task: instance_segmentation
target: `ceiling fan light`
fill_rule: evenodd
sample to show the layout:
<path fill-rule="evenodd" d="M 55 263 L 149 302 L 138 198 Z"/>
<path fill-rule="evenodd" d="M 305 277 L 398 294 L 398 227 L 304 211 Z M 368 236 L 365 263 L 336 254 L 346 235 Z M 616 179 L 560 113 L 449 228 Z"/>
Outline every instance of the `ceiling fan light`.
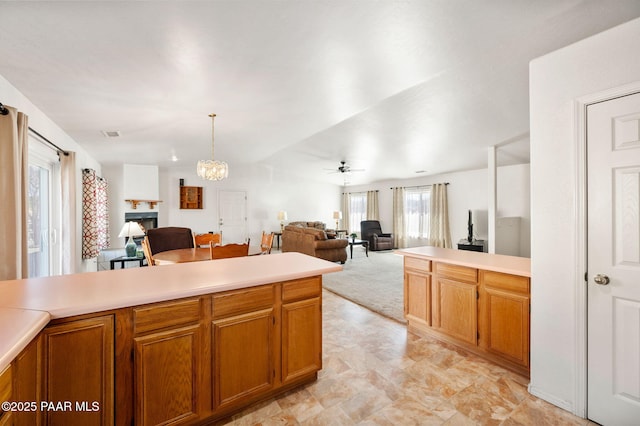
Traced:
<path fill-rule="evenodd" d="M 228 165 L 226 162 L 215 160 L 200 160 L 197 164 L 197 175 L 201 178 L 207 180 L 217 181 L 222 180 L 228 177 Z"/>

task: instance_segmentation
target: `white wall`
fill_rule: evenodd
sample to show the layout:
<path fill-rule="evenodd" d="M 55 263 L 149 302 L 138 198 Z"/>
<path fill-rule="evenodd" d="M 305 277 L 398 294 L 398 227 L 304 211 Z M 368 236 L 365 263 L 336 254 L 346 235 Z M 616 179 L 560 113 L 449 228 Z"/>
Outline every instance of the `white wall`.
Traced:
<path fill-rule="evenodd" d="M 467 237 L 467 228 L 468 210 L 472 210 L 474 225 L 474 232 L 476 239 L 488 239 L 488 169 L 474 170 L 400 180 L 383 181 L 368 185 L 348 186 L 343 189 L 347 192 L 360 192 L 370 190 L 379 190 L 380 220 L 383 231 L 392 232 L 393 223 L 392 214 L 393 201 L 391 187 L 426 185 L 435 183 L 448 182 L 449 216 L 452 243 L 455 245 L 458 241 Z M 498 167 L 498 216 L 521 216 L 521 256 L 529 256 L 530 251 L 529 247 L 530 235 L 529 231 L 530 215 L 529 192 L 529 164 Z"/>
<path fill-rule="evenodd" d="M 253 244 L 257 244 L 263 231 L 279 231 L 281 225 L 277 219 L 277 211 L 284 210 L 288 212 L 288 222 L 300 220 L 323 221 L 330 227 L 333 222 L 332 212 L 339 209 L 341 187 L 331 184 L 318 183 L 288 174 L 285 168 L 278 170 L 258 165 L 246 166 L 230 164 L 229 179 L 217 182 L 205 181 L 196 176 L 195 165 L 180 168 L 160 169 L 159 182 L 159 199 L 163 201 L 154 210 L 150 210 L 145 203 L 141 203 L 135 211 L 158 211 L 158 226 L 182 226 L 191 228 L 196 233 L 218 231 L 218 191 L 244 191 L 247 195 L 247 235 Z M 130 211 L 124 200 L 124 188 L 122 166 L 109 166 L 104 169 L 110 184 L 110 197 L 111 203 L 110 216 L 113 224 L 116 219 L 118 224 L 111 227 L 116 236 L 123 220 L 125 211 Z M 203 209 L 186 210 L 179 208 L 179 181 L 182 177 L 186 186 L 203 186 Z M 112 249 L 124 245 L 123 239 L 114 238 L 112 231 Z"/>
<path fill-rule="evenodd" d="M 577 318 L 578 287 L 584 285 L 582 274 L 576 267 L 584 258 L 584 247 L 579 247 L 578 219 L 580 215 L 577 196 L 580 189 L 577 172 L 579 163 L 576 118 L 576 99 L 640 80 L 640 62 L 637 58 L 640 35 L 640 20 L 637 19 L 532 61 L 530 68 L 532 253 L 531 370 L 530 392 L 581 416 L 585 416 L 585 397 L 579 381 L 582 368 L 584 347 L 578 347 L 577 343 L 587 318 Z"/>
<path fill-rule="evenodd" d="M 82 260 L 81 251 L 82 221 L 82 209 L 81 205 L 82 193 L 82 176 L 81 169 L 86 168 L 92 168 L 101 176 L 101 165 L 82 148 L 67 134 L 50 119 L 25 96 L 12 85 L 4 77 L 0 76 L 0 101 L 5 105 L 11 106 L 28 115 L 29 119 L 29 126 L 64 150 L 76 152 L 76 198 L 77 202 L 76 209 L 76 215 L 77 221 L 75 226 L 77 238 L 76 249 L 74 256 L 76 272 L 95 271 L 97 267 L 96 259 Z"/>

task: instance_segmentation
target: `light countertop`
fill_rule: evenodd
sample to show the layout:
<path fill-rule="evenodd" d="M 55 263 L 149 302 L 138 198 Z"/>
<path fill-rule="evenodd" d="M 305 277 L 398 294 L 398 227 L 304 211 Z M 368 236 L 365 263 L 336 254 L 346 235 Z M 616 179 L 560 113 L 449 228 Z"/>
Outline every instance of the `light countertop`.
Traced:
<path fill-rule="evenodd" d="M 17 280 L 0 281 L 0 372 L 24 348 L 51 319 L 60 318 L 212 293 L 325 274 L 343 270 L 341 265 L 299 253 L 290 252 L 259 256 L 253 256 L 140 268 L 132 268 L 49 277 Z"/>
<path fill-rule="evenodd" d="M 418 247 L 396 250 L 395 252 L 400 255 L 424 258 L 428 258 L 435 261 L 440 261 L 452 264 L 522 276 L 531 277 L 531 264 L 529 258 L 494 254 L 462 250 L 448 249 L 429 246 Z"/>

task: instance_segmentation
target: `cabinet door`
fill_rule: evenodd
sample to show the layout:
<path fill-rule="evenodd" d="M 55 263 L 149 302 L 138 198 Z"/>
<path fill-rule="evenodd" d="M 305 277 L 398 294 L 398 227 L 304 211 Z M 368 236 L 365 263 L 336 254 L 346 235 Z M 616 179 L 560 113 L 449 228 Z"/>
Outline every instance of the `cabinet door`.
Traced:
<path fill-rule="evenodd" d="M 409 322 L 422 324 L 427 326 L 431 326 L 431 275 L 411 271 L 406 271 L 404 276 L 405 292 L 405 317 Z"/>
<path fill-rule="evenodd" d="M 483 271 L 481 278 L 481 297 L 482 301 L 481 312 L 480 343 L 487 351 L 526 367 L 529 367 L 529 307 L 530 303 L 529 286 L 529 278 L 487 271 Z"/>
<path fill-rule="evenodd" d="M 135 352 L 136 424 L 145 425 L 168 424 L 183 424 L 191 422 L 198 417 L 197 400 L 196 396 L 200 385 L 199 381 L 201 338 L 200 325 L 194 325 L 177 329 L 154 333 L 141 337 L 135 338 Z"/>
<path fill-rule="evenodd" d="M 284 304 L 282 308 L 282 380 L 284 384 L 307 374 L 316 372 L 322 368 L 321 348 L 322 344 L 321 313 L 321 305 L 320 298 L 313 298 L 292 303 Z"/>
<path fill-rule="evenodd" d="M 0 402 L 4 403 L 6 401 L 20 401 L 15 399 L 12 387 L 13 377 L 13 371 L 14 369 L 12 365 L 9 365 L 4 371 L 0 371 Z M 0 426 L 13 425 L 13 416 L 11 411 L 5 411 L 0 408 Z"/>
<path fill-rule="evenodd" d="M 48 326 L 43 331 L 44 358 L 44 384 L 42 400 L 55 405 L 43 411 L 45 425 L 112 425 L 114 420 L 114 328 L 112 316 L 104 316 Z M 58 404 L 66 401 L 71 405 L 68 410 Z"/>
<path fill-rule="evenodd" d="M 273 388 L 275 375 L 274 350 L 274 337 L 275 319 L 272 307 L 213 321 L 213 366 L 214 408 L 217 409 L 233 405 L 235 403 L 241 404 L 251 397 L 256 396 Z M 268 289 L 272 294 L 274 290 Z"/>
<path fill-rule="evenodd" d="M 13 398 L 14 401 L 34 401 L 38 402 L 43 400 L 41 393 L 42 339 L 38 336 L 19 354 L 13 362 L 15 378 L 14 377 Z M 40 413 L 36 410 L 34 411 L 24 411 L 14 412 L 14 420 L 13 424 L 16 426 L 36 426 L 42 424 Z"/>
<path fill-rule="evenodd" d="M 436 302 L 438 305 L 438 322 L 434 322 L 434 326 L 440 331 L 470 344 L 476 345 L 477 339 L 477 285 L 474 283 L 467 283 L 439 277 L 436 278 L 437 295 Z"/>

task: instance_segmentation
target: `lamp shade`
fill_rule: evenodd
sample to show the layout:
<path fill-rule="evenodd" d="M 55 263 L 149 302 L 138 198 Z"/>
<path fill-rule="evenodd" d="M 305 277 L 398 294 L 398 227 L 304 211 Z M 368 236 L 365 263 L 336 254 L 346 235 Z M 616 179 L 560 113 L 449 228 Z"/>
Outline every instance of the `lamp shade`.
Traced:
<path fill-rule="evenodd" d="M 118 236 L 119 237 L 136 237 L 145 235 L 145 233 L 138 223 L 133 221 L 130 221 L 125 223 Z"/>
<path fill-rule="evenodd" d="M 287 220 L 287 212 L 285 211 L 279 211 L 278 214 L 278 220 L 283 221 L 283 220 Z"/>
<path fill-rule="evenodd" d="M 334 211 L 333 214 L 333 219 L 339 220 L 342 219 L 342 212 L 340 211 Z"/>

